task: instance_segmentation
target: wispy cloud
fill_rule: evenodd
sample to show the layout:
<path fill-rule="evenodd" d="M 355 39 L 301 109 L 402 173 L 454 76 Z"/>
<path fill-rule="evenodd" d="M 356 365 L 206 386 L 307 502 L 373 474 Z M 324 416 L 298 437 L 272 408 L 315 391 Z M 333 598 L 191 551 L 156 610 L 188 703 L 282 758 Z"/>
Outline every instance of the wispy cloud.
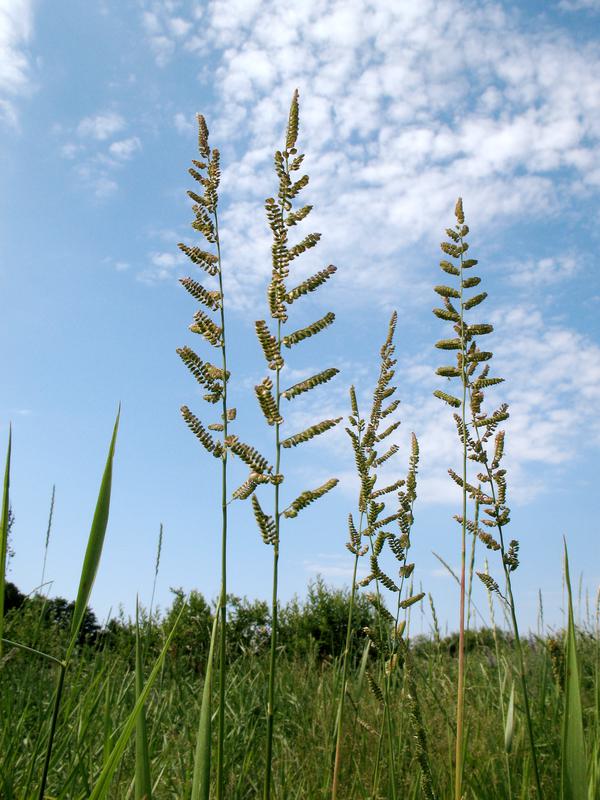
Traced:
<path fill-rule="evenodd" d="M 575 255 L 565 255 L 556 257 L 546 257 L 538 259 L 528 259 L 523 261 L 515 262 L 509 266 L 510 281 L 513 285 L 525 288 L 532 288 L 536 286 L 547 286 L 557 284 L 574 276 L 581 267 Z"/>
<path fill-rule="evenodd" d="M 113 111 L 109 111 L 95 115 L 86 117 L 81 120 L 77 128 L 78 134 L 83 137 L 89 137 L 100 141 L 104 141 L 124 129 L 125 125 L 125 121 L 121 115 Z"/>
<path fill-rule="evenodd" d="M 32 33 L 33 25 L 33 3 L 29 0 L 0 0 L 0 118 L 14 127 L 19 123 L 15 98 L 31 90 L 32 82 L 30 61 L 27 49 Z"/>
<path fill-rule="evenodd" d="M 154 252 L 149 255 L 149 262 L 148 266 L 138 272 L 137 279 L 143 283 L 151 285 L 167 280 L 172 280 L 176 277 L 178 269 L 181 265 L 187 261 L 186 256 L 178 252 L 165 251 L 160 252 Z"/>
<path fill-rule="evenodd" d="M 110 110 L 83 117 L 74 130 L 59 128 L 57 132 L 63 135 L 67 134 L 71 138 L 60 146 L 60 153 L 63 158 L 74 162 L 74 172 L 85 186 L 91 190 L 97 199 L 107 199 L 119 189 L 116 173 L 142 149 L 141 139 L 136 135 L 125 138 L 117 138 L 127 127 L 127 122 L 123 116 L 115 111 Z"/>
<path fill-rule="evenodd" d="M 462 193 L 473 226 L 482 236 L 514 222 L 533 222 L 566 209 L 585 192 L 593 196 L 600 187 L 600 55 L 595 45 L 575 42 L 565 30 L 524 30 L 516 15 L 495 4 L 427 0 L 409 7 L 394 0 L 304 2 L 291 8 L 273 0 L 260 2 L 211 0 L 198 21 L 193 3 L 147 3 L 144 23 L 149 36 L 166 36 L 170 59 L 181 49 L 198 50 L 219 99 L 210 125 L 214 143 L 252 141 L 235 165 L 224 164 L 223 194 L 230 203 L 222 232 L 229 242 L 245 241 L 245 276 L 229 287 L 239 307 L 250 307 L 256 277 L 263 276 L 267 246 L 263 220 L 256 218 L 256 204 L 275 190 L 271 170 L 272 148 L 280 141 L 289 99 L 296 85 L 302 90 L 300 146 L 309 154 L 306 164 L 312 180 L 304 198 L 315 205 L 310 228 L 326 231 L 320 258 L 330 261 L 330 253 L 345 265 L 336 286 L 359 297 L 369 289 L 380 297 L 413 293 L 420 269 L 412 253 L 418 244 L 427 244 L 446 223 L 456 196 Z M 569 267 L 566 261 L 540 265 L 550 282 Z M 188 23 L 175 36 L 170 22 L 181 17 Z M 188 130 L 187 118 L 177 115 L 175 123 L 180 131 Z M 376 271 L 364 267 L 376 262 Z"/>
<path fill-rule="evenodd" d="M 137 137 L 131 137 L 126 139 L 115 141 L 109 147 L 109 154 L 120 160 L 130 160 L 141 147 L 141 140 Z"/>

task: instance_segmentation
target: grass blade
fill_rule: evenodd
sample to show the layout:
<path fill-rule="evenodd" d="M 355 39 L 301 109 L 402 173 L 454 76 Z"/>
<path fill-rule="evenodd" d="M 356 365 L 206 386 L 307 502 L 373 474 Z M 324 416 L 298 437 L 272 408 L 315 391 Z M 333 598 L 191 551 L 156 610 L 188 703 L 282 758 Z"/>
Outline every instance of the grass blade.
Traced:
<path fill-rule="evenodd" d="M 101 557 L 108 520 L 110 503 L 112 477 L 113 459 L 120 416 L 120 406 L 115 422 L 106 463 L 100 487 L 99 494 L 90 532 L 85 556 L 81 574 L 79 587 L 72 620 L 71 631 L 71 639 L 65 660 L 68 661 L 76 644 L 79 631 L 82 624 Z"/>
<path fill-rule="evenodd" d="M 103 768 L 87 800 L 100 800 L 107 797 L 111 781 L 119 761 L 123 754 L 135 726 L 139 713 L 143 707 L 162 666 L 185 607 L 184 605 L 178 615 L 146 683 L 138 696 L 133 709 L 124 725 L 120 735 L 107 758 Z"/>
<path fill-rule="evenodd" d="M 113 460 L 120 415 L 120 406 L 114 427 L 95 511 L 89 536 L 87 548 L 82 570 L 79 589 L 71 624 L 71 638 L 63 663 L 61 664 L 55 694 L 46 753 L 38 797 L 39 800 L 44 800 L 45 791 L 63 690 L 67 667 L 77 641 L 101 555 L 108 519 L 111 489 Z"/>
<path fill-rule="evenodd" d="M 142 706 L 137 717 L 136 726 L 136 758 L 135 781 L 135 800 L 152 800 L 152 789 L 145 710 Z M 136 601 L 136 673 L 135 677 L 136 699 L 140 697 L 143 690 L 143 663 L 139 624 L 139 605 Z"/>
<path fill-rule="evenodd" d="M 565 576 L 568 598 L 568 622 L 565 659 L 566 674 L 565 679 L 565 701 L 561 755 L 561 796 L 563 800 L 583 800 L 587 799 L 586 761 L 579 673 L 577 650 L 567 547 L 564 542 Z"/>
<path fill-rule="evenodd" d="M 10 459 L 11 461 L 12 430 L 9 428 L 9 433 L 4 480 L 2 510 L 0 525 L 0 660 L 2 659 L 3 651 L 3 646 L 2 639 L 4 631 L 4 604 L 6 563 L 8 547 L 9 511 Z"/>
<path fill-rule="evenodd" d="M 191 800 L 209 800 L 210 788 L 211 754 L 211 733 L 212 725 L 211 702 L 213 658 L 217 633 L 220 608 L 220 602 L 215 612 L 212 630 L 203 691 L 195 755 L 193 781 Z"/>
<path fill-rule="evenodd" d="M 515 693 L 514 680 L 512 684 L 505 725 L 505 736 L 504 740 L 506 753 L 510 754 L 512 750 L 512 745 L 514 733 L 514 703 Z"/>

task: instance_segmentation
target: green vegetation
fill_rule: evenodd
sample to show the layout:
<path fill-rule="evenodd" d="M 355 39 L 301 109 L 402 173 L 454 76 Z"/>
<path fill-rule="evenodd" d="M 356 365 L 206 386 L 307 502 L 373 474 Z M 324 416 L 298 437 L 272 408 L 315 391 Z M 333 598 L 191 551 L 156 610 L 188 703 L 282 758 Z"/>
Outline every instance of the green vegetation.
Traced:
<path fill-rule="evenodd" d="M 414 563 L 408 562 L 416 508 L 419 443 L 413 432 L 405 477 L 396 472 L 397 443 L 388 444 L 399 425 L 395 349 L 396 312 L 391 316 L 368 412 L 363 411 L 352 386 L 346 430 L 357 471 L 358 496 L 347 517 L 353 580 L 348 590 L 331 590 L 320 579 L 309 586 L 306 600 L 279 601 L 278 567 L 283 519 L 290 521 L 337 486 L 334 477 L 284 502 L 283 453 L 333 429 L 343 418 L 318 420 L 299 433 L 284 434 L 283 404 L 327 384 L 339 371 L 331 366 L 283 390 L 284 351 L 328 330 L 335 318 L 332 312 L 296 331 L 286 328 L 291 305 L 326 284 L 337 269 L 331 265 L 289 288 L 292 263 L 321 239 L 315 232 L 290 245 L 289 234 L 311 211 L 309 204 L 295 209 L 292 202 L 308 184 L 298 149 L 299 111 L 297 91 L 291 103 L 283 150 L 275 152 L 277 195 L 265 202 L 273 243 L 267 308 L 276 332 L 261 318 L 254 326 L 270 372 L 255 388 L 256 401 L 274 434 L 273 464 L 229 430 L 237 411 L 229 405 L 224 285 L 218 220 L 219 150 L 210 146 L 207 124 L 199 114 L 199 159 L 189 171 L 201 193 L 190 192 L 195 217 L 192 226 L 213 249 L 180 244 L 181 251 L 215 283 L 211 290 L 190 277 L 180 281 L 200 306 L 189 329 L 218 351 L 218 367 L 186 346 L 177 352 L 220 416 L 205 426 L 186 405 L 181 416 L 205 450 L 221 464 L 221 587 L 214 607 L 198 592 L 175 590 L 172 604 L 162 615 L 153 609 L 162 542 L 161 524 L 150 608 L 136 607 L 135 620 L 110 620 L 102 630 L 88 606 L 107 531 L 118 417 L 113 430 L 75 602 L 36 594 L 27 598 L 5 578 L 13 519 L 10 504 L 11 435 L 8 439 L 0 529 L 0 797 L 6 800 L 162 799 L 229 800 L 248 798 L 381 800 L 424 797 L 428 800 L 514 800 L 533 797 L 590 800 L 600 797 L 600 613 L 575 626 L 566 546 L 567 631 L 521 637 L 511 578 L 519 563 L 519 542 L 504 540 L 510 517 L 506 470 L 502 464 L 508 405 L 484 411 L 485 390 L 504 381 L 490 375 L 491 350 L 479 350 L 477 339 L 494 331 L 488 323 L 467 321 L 467 313 L 485 301 L 487 292 L 467 293 L 482 281 L 471 273 L 478 261 L 465 258 L 468 231 L 461 198 L 455 206 L 456 225 L 447 229 L 440 268 L 457 284 L 434 287 L 444 306 L 433 313 L 452 325 L 453 336 L 434 345 L 457 359 L 436 369 L 439 376 L 460 386 L 456 395 L 436 389 L 435 395 L 454 410 L 461 471 L 448 470 L 461 492 L 459 555 L 459 633 L 442 640 L 431 595 L 433 627 L 430 637 L 411 636 L 411 612 L 426 596 L 413 586 Z M 228 504 L 250 498 L 261 539 L 274 550 L 271 604 L 232 596 L 227 581 L 228 553 Z M 501 578 L 495 579 L 487 568 L 477 573 L 489 595 L 490 627 L 475 628 L 470 615 L 476 548 L 483 546 L 500 556 Z M 229 456 L 236 456 L 251 470 L 242 485 L 230 493 L 228 475 Z M 257 495 L 271 489 L 272 513 L 265 512 Z M 495 625 L 498 606 L 511 627 L 508 632 Z M 45 549 L 49 542 L 54 501 L 53 489 Z M 367 576 L 359 579 L 361 559 L 369 563 Z"/>
<path fill-rule="evenodd" d="M 335 730 L 349 594 L 314 582 L 306 599 L 280 606 L 277 687 L 279 709 L 273 775 L 274 795 L 287 798 L 326 798 L 335 744 Z M 97 629 L 77 648 L 63 696 L 63 711 L 56 730 L 53 762 L 48 776 L 47 797 L 79 799 L 88 798 L 134 706 L 136 695 L 136 622 L 113 620 L 106 630 Z M 154 799 L 191 797 L 198 718 L 197 688 L 205 675 L 214 609 L 195 592 L 187 605 L 179 594 L 161 619 L 139 615 L 146 662 L 154 664 L 177 615 L 182 615 L 145 706 L 150 766 Z M 389 712 L 395 732 L 396 788 L 399 797 L 423 797 L 422 746 L 430 767 L 434 798 L 452 798 L 454 790 L 452 771 L 457 670 L 457 637 L 441 638 L 436 635 L 413 638 L 389 683 Z M 489 798 L 528 797 L 523 786 L 533 786 L 523 708 L 515 692 L 512 740 L 507 753 L 504 724 L 498 702 L 498 671 L 507 706 L 513 683 L 517 683 L 512 634 L 488 628 L 466 634 L 469 724 L 463 787 L 467 797 Z M 265 602 L 229 597 L 227 719 L 225 792 L 232 800 L 261 797 L 265 761 L 263 700 L 267 693 L 270 655 L 270 612 Z M 38 736 L 43 732 L 56 676 L 52 662 L 8 646 L 0 685 L 1 731 L 0 795 L 8 800 L 31 797 L 33 777 L 41 774 L 44 752 Z M 533 718 L 545 798 L 561 797 L 562 718 L 566 697 L 566 666 L 561 633 L 522 642 L 534 712 Z M 374 767 L 378 757 L 382 707 L 368 689 L 362 660 L 367 636 L 357 635 L 349 660 L 339 797 L 369 799 Z M 598 640 L 591 623 L 573 632 L 578 650 L 585 746 L 588 753 L 598 749 Z M 44 598 L 34 597 L 7 614 L 9 638 L 27 642 L 36 641 L 38 648 L 59 656 L 68 638 L 68 623 L 38 622 Z M 134 798 L 136 746 L 132 736 L 115 770 L 108 798 Z M 356 630 L 375 625 L 375 608 L 358 593 L 353 607 Z M 390 768 L 387 747 L 379 754 L 379 797 L 389 797 Z M 376 671 L 377 656 L 369 650 L 365 668 Z M 512 793 L 507 786 L 505 758 L 510 762 Z"/>

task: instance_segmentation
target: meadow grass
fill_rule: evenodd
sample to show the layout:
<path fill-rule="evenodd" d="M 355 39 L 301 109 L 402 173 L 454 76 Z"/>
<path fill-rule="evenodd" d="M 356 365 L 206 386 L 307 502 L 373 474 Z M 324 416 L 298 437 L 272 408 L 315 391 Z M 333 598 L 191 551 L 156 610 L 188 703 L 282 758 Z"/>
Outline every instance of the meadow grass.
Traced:
<path fill-rule="evenodd" d="M 433 628 L 429 637 L 411 635 L 411 611 L 426 595 L 413 586 L 414 564 L 408 561 L 417 502 L 418 440 L 412 433 L 406 476 L 399 478 L 394 462 L 400 446 L 389 442 L 399 425 L 395 349 L 396 312 L 390 319 L 368 413 L 362 411 L 352 386 L 346 429 L 358 476 L 359 496 L 348 517 L 348 548 L 353 558 L 353 579 L 348 592 L 328 590 L 321 581 L 309 588 L 307 599 L 282 606 L 279 600 L 279 562 L 283 521 L 286 525 L 337 485 L 335 477 L 284 502 L 284 453 L 328 432 L 343 418 L 321 420 L 294 434 L 285 430 L 284 405 L 328 383 L 339 371 L 332 366 L 284 389 L 287 351 L 330 328 L 333 312 L 300 329 L 287 326 L 293 304 L 325 285 L 337 270 L 332 264 L 296 284 L 288 283 L 298 257 L 318 244 L 320 233 L 309 233 L 294 244 L 288 238 L 313 208 L 293 204 L 309 183 L 299 151 L 299 93 L 292 98 L 283 147 L 274 157 L 278 193 L 264 203 L 272 240 L 272 275 L 266 288 L 268 317 L 254 324 L 269 373 L 255 388 L 255 398 L 273 434 L 273 464 L 230 430 L 237 411 L 229 406 L 224 277 L 218 214 L 220 155 L 210 144 L 205 118 L 198 115 L 200 157 L 189 170 L 200 189 L 188 193 L 193 202 L 194 227 L 211 249 L 181 243 L 178 247 L 214 282 L 211 289 L 189 276 L 180 282 L 200 305 L 189 328 L 217 352 L 219 366 L 183 346 L 177 352 L 219 417 L 206 425 L 185 405 L 181 416 L 205 450 L 219 462 L 221 477 L 221 587 L 214 609 L 197 593 L 176 592 L 171 608 L 161 616 L 153 610 L 163 532 L 161 524 L 149 611 L 137 607 L 135 621 L 113 620 L 100 632 L 91 625 L 88 605 L 107 529 L 118 418 L 115 422 L 74 604 L 58 603 L 42 595 L 23 598 L 6 614 L 9 598 L 20 596 L 6 580 L 11 521 L 10 488 L 12 437 L 9 431 L 0 522 L 0 795 L 8 800 L 75 800 L 189 798 L 197 800 L 245 798 L 383 800 L 424 797 L 428 800 L 597 799 L 600 795 L 600 642 L 597 618 L 576 627 L 566 549 L 567 631 L 521 637 L 512 583 L 519 561 L 519 542 L 506 539 L 508 478 L 503 462 L 507 405 L 484 409 L 486 391 L 504 381 L 490 373 L 493 351 L 480 349 L 478 339 L 494 332 L 491 324 L 467 319 L 488 298 L 473 271 L 478 261 L 466 257 L 468 229 L 461 199 L 455 205 L 456 224 L 446 230 L 441 268 L 450 283 L 434 287 L 443 304 L 433 314 L 452 325 L 452 338 L 437 340 L 435 347 L 455 360 L 436 369 L 439 376 L 459 386 L 455 394 L 436 389 L 435 395 L 452 409 L 457 430 L 460 471 L 448 470 L 460 493 L 459 575 L 448 568 L 458 585 L 459 631 L 443 641 L 430 594 Z M 228 504 L 250 498 L 261 538 L 273 551 L 272 602 L 249 603 L 228 594 Z M 250 469 L 247 479 L 231 493 L 228 476 L 229 456 L 236 456 Z M 488 591 L 489 621 L 473 603 L 472 583 L 476 573 Z M 475 572 L 476 550 L 484 545 L 500 564 Z M 44 582 L 54 499 L 53 489 L 42 576 Z M 257 494 L 271 490 L 272 512 L 265 511 Z M 359 560 L 369 561 L 369 575 L 358 581 Z M 509 624 L 509 632 L 497 626 L 498 609 Z"/>
<path fill-rule="evenodd" d="M 56 731 L 53 764 L 48 777 L 47 797 L 81 799 L 89 797 L 129 718 L 136 700 L 135 625 L 132 621 L 98 644 L 80 646 L 63 695 L 63 712 Z M 276 687 L 279 709 L 272 774 L 274 796 L 282 798 L 325 798 L 331 795 L 324 778 L 330 774 L 342 661 L 309 645 L 310 635 L 301 624 L 302 613 L 296 613 L 295 630 L 282 631 Z M 397 738 L 395 752 L 396 791 L 400 797 L 423 797 L 422 752 L 424 740 L 434 797 L 448 799 L 454 796 L 453 762 L 455 723 L 455 687 L 458 669 L 455 638 L 437 640 L 430 636 L 411 639 L 408 649 L 411 682 L 404 682 L 406 665 L 399 667 L 389 685 L 389 705 L 392 728 L 405 733 Z M 533 786 L 523 707 L 515 693 L 513 737 L 507 753 L 502 712 L 494 700 L 500 668 L 507 697 L 515 675 L 512 636 L 506 632 L 483 629 L 467 634 L 468 744 L 465 753 L 464 791 L 467 797 L 495 799 L 529 797 Z M 163 671 L 148 694 L 146 706 L 149 761 L 154 799 L 191 797 L 197 729 L 197 687 L 207 664 L 206 652 L 199 663 L 172 640 Z M 30 773 L 40 776 L 44 753 L 37 740 L 54 692 L 55 672 L 50 662 L 10 649 L 0 688 L 2 717 L 1 748 L 0 794 L 6 798 L 29 798 Z M 256 651 L 231 653 L 227 694 L 224 785 L 227 796 L 236 799 L 261 797 L 265 764 L 263 699 L 267 692 L 270 656 L 268 642 L 264 638 Z M 524 655 L 534 706 L 533 724 L 538 744 L 544 797 L 561 797 L 562 725 L 565 695 L 563 650 L 559 650 L 559 663 L 553 662 L 547 636 L 524 641 Z M 365 636 L 360 636 L 347 667 L 347 705 L 338 793 L 341 798 L 371 799 L 373 767 L 378 756 L 382 706 L 360 678 Z M 592 628 L 574 630 L 579 658 L 584 743 L 588 754 L 598 748 L 598 645 Z M 135 798 L 136 746 L 132 738 L 115 767 L 107 798 Z M 154 661 L 172 624 L 167 618 L 150 629 L 147 620 L 141 622 L 141 636 L 152 641 L 147 654 Z M 36 624 L 35 611 L 23 609 L 8 619 L 13 636 L 26 639 Z M 45 625 L 39 645 L 50 652 L 61 653 L 66 635 L 55 627 Z M 388 798 L 391 771 L 386 747 L 381 751 L 378 797 Z M 406 706 L 417 697 L 423 729 L 419 732 Z M 367 668 L 376 669 L 377 655 L 368 654 Z M 211 635 L 207 629 L 195 633 L 206 644 Z M 505 760 L 511 763 L 511 788 L 507 783 Z M 189 624 L 184 611 L 180 624 L 184 629 Z M 215 789 L 216 764 L 211 772 Z M 315 624 L 306 609 L 306 621 Z M 289 610 L 281 608 L 284 621 Z M 219 702 L 216 686 L 213 701 Z"/>

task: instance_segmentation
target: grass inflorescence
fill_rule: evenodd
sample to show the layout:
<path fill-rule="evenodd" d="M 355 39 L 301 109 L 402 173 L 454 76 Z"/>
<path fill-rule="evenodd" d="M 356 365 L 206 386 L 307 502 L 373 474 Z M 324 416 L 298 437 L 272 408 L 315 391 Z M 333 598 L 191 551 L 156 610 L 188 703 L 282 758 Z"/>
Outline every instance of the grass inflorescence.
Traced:
<path fill-rule="evenodd" d="M 298 147 L 300 127 L 299 95 L 293 94 L 282 148 L 274 154 L 276 193 L 264 202 L 272 242 L 266 311 L 253 327 L 268 371 L 255 387 L 253 398 L 273 436 L 270 459 L 237 435 L 237 410 L 230 405 L 224 262 L 219 224 L 220 153 L 210 143 L 206 119 L 198 114 L 198 158 L 191 163 L 193 227 L 205 242 L 178 245 L 207 284 L 190 275 L 180 281 L 197 305 L 189 330 L 203 339 L 211 359 L 185 345 L 176 352 L 199 386 L 213 419 L 206 422 L 184 404 L 182 418 L 220 473 L 220 591 L 213 606 L 198 592 L 175 590 L 172 605 L 162 614 L 153 607 L 164 537 L 160 526 L 149 609 L 138 602 L 134 621 L 121 617 L 100 628 L 88 606 L 107 531 L 118 417 L 114 427 L 74 603 L 49 596 L 44 587 L 55 496 L 52 492 L 40 591 L 26 597 L 6 578 L 13 518 L 10 502 L 12 430 L 7 443 L 0 522 L 0 795 L 8 800 L 102 800 L 106 798 L 218 800 L 326 800 L 394 800 L 423 797 L 427 800 L 503 800 L 530 797 L 593 800 L 600 792 L 600 611 L 575 625 L 568 556 L 565 544 L 566 631 L 546 630 L 541 605 L 538 635 L 521 635 L 513 585 L 520 558 L 518 541 L 507 536 L 510 514 L 505 456 L 508 404 L 487 407 L 487 393 L 504 382 L 493 370 L 492 327 L 480 314 L 487 297 L 471 257 L 462 199 L 456 201 L 454 225 L 446 229 L 435 317 L 452 328 L 434 347 L 449 358 L 436 371 L 445 383 L 433 393 L 450 409 L 457 431 L 456 463 L 447 472 L 459 491 L 459 574 L 435 554 L 459 586 L 458 632 L 444 639 L 431 593 L 432 635 L 413 635 L 410 616 L 425 599 L 411 555 L 421 453 L 417 436 L 399 437 L 400 379 L 395 351 L 396 311 L 390 318 L 372 391 L 367 395 L 350 386 L 346 428 L 348 457 L 354 461 L 358 492 L 346 521 L 353 579 L 348 590 L 332 589 L 319 580 L 309 586 L 305 601 L 280 602 L 279 561 L 285 552 L 283 532 L 338 485 L 336 477 L 289 495 L 284 477 L 292 451 L 337 428 L 343 416 L 314 420 L 300 431 L 291 428 L 289 411 L 311 391 L 326 395 L 339 370 L 325 362 L 309 377 L 288 385 L 289 362 L 303 342 L 318 335 L 325 344 L 336 315 L 330 311 L 301 328 L 290 323 L 296 306 L 326 286 L 337 271 L 333 264 L 295 281 L 296 260 L 319 244 L 319 232 L 289 240 L 313 209 L 297 202 L 309 183 Z M 271 598 L 250 602 L 229 592 L 228 508 L 234 500 L 250 500 L 248 511 L 272 554 Z M 473 580 L 477 574 L 488 595 L 489 621 L 473 600 Z M 232 491 L 229 465 L 234 456 L 248 468 L 247 478 Z M 396 464 L 405 449 L 408 466 L 399 472 Z M 496 624 L 498 608 L 508 625 Z"/>

